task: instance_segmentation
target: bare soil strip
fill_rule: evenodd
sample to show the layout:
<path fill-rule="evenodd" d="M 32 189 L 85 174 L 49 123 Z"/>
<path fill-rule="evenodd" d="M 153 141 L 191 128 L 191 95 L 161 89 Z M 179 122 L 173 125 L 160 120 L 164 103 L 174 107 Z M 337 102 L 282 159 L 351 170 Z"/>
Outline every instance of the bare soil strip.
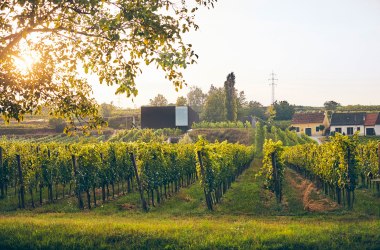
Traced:
<path fill-rule="evenodd" d="M 322 194 L 320 192 L 315 186 L 312 182 L 304 178 L 300 175 L 291 169 L 287 169 L 285 178 L 288 183 L 298 191 L 300 199 L 302 200 L 305 211 L 316 212 L 332 211 L 339 208 L 338 204 Z"/>

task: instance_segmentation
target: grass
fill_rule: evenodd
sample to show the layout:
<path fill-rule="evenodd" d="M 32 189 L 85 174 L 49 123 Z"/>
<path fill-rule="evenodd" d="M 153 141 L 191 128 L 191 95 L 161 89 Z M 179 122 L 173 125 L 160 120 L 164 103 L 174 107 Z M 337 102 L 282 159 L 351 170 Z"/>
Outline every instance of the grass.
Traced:
<path fill-rule="evenodd" d="M 341 210 L 337 212 L 315 213 L 305 211 L 296 189 L 286 181 L 284 188 L 284 204 L 278 206 L 273 195 L 262 188 L 262 177 L 254 177 L 261 165 L 256 160 L 252 167 L 243 173 L 227 192 L 213 212 L 208 211 L 204 203 L 203 191 L 198 183 L 186 188 L 145 213 L 141 209 L 137 192 L 120 197 L 115 200 L 105 203 L 92 210 L 78 211 L 74 198 L 60 200 L 52 204 L 48 204 L 33 210 L 1 212 L 0 217 L 0 249 L 60 249 L 64 248 L 77 249 L 205 249 L 327 249 L 378 249 L 380 242 L 380 215 L 374 206 L 380 208 L 379 199 L 371 193 L 364 190 L 357 190 L 357 205 L 354 211 Z"/>
<path fill-rule="evenodd" d="M 263 181 L 263 177 L 256 177 L 261 164 L 257 161 L 254 161 L 253 166 L 246 171 L 236 182 L 232 184 L 232 187 L 223 198 L 222 204 L 216 208 L 217 212 L 222 214 L 245 215 L 259 216 L 272 215 L 280 215 L 279 211 L 281 211 L 280 206 L 276 204 L 275 197 L 267 190 L 262 188 Z"/>
<path fill-rule="evenodd" d="M 363 219 L 327 218 L 322 219 L 318 218 L 284 217 L 256 218 L 241 216 L 167 217 L 153 217 L 142 214 L 130 216 L 114 215 L 96 215 L 89 213 L 82 214 L 46 214 L 35 216 L 20 215 L 16 216 L 2 216 L 0 224 L 1 231 L 0 238 L 0 249 L 51 249 L 64 248 L 87 249 L 97 248 L 101 249 L 148 248 L 165 248 L 169 249 L 188 248 L 192 249 L 265 248 L 287 248 L 291 249 L 322 248 L 358 249 L 364 246 L 368 249 L 376 249 L 380 241 L 380 220 Z"/>
<path fill-rule="evenodd" d="M 380 217 L 380 198 L 376 192 L 377 191 L 372 191 L 369 189 L 357 189 L 355 192 L 355 198 L 356 200 L 354 204 L 354 211 L 363 215 L 367 215 Z"/>

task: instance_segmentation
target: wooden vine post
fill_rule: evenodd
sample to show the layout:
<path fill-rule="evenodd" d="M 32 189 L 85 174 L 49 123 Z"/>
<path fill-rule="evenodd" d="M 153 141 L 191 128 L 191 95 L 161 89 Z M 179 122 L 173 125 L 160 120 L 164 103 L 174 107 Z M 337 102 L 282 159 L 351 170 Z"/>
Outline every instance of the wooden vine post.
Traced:
<path fill-rule="evenodd" d="M 39 177 L 39 201 L 41 206 L 43 202 L 43 185 L 44 187 L 43 178 L 43 174 L 44 168 L 43 170 L 43 165 L 39 166 L 41 167 L 41 173 Z M 36 150 L 37 156 L 39 153 L 39 145 L 38 147 L 37 145 Z"/>
<path fill-rule="evenodd" d="M 148 207 L 146 201 L 145 202 L 142 186 L 138 173 L 136 162 L 135 158 L 134 153 L 130 152 L 130 158 L 132 162 L 135 174 L 136 180 L 138 185 L 138 189 L 140 194 L 140 197 L 142 205 L 143 210 L 146 212 L 148 211 Z"/>
<path fill-rule="evenodd" d="M 377 173 L 379 178 L 373 179 L 372 178 L 370 187 L 375 187 L 373 186 L 372 186 L 372 182 L 375 186 L 376 184 L 376 189 L 379 196 L 380 194 L 380 144 L 379 142 L 377 150 L 378 160 L 378 169 Z"/>
<path fill-rule="evenodd" d="M 49 179 L 48 184 L 48 200 L 51 202 L 53 202 L 53 190 L 52 175 L 51 170 L 50 168 L 50 173 L 48 175 Z M 49 162 L 50 162 L 51 155 L 50 150 L 49 148 L 48 150 L 48 154 Z"/>
<path fill-rule="evenodd" d="M 0 181 L 1 197 L 0 198 L 3 198 L 5 195 L 4 191 L 5 187 L 5 180 L 4 176 L 5 172 L 3 166 L 3 150 L 1 146 L 0 148 L 0 171 L 2 171 L 2 175 L 1 173 L 0 178 L 1 178 Z"/>
<path fill-rule="evenodd" d="M 213 210 L 212 198 L 210 193 L 206 190 L 206 187 L 204 187 L 204 192 L 207 206 L 209 210 Z M 197 153 L 199 161 L 201 173 L 202 176 L 205 177 L 205 172 L 203 164 L 202 155 L 201 151 L 198 151 Z"/>
<path fill-rule="evenodd" d="M 74 173 L 75 182 L 76 186 L 76 193 L 78 200 L 78 206 L 80 209 L 84 209 L 84 204 L 82 199 L 81 192 L 80 181 L 78 179 L 77 167 L 76 163 L 76 159 L 75 155 L 72 155 L 72 161 Z"/>
<path fill-rule="evenodd" d="M 347 149 L 347 181 L 346 194 L 347 206 L 350 210 L 353 206 L 353 201 L 351 198 L 352 184 L 353 186 L 351 175 L 352 169 L 353 167 L 351 163 L 351 152 L 349 146 Z"/>
<path fill-rule="evenodd" d="M 379 142 L 378 149 L 378 174 L 379 178 L 377 182 L 376 183 L 376 188 L 378 193 L 380 193 L 380 144 Z"/>
<path fill-rule="evenodd" d="M 39 177 L 39 201 L 41 206 L 43 202 L 43 195 L 42 197 L 43 191 L 43 173 L 42 175 L 43 170 L 43 166 L 41 164 L 41 170 L 42 168 L 41 175 Z"/>
<path fill-rule="evenodd" d="M 278 204 L 279 203 L 281 203 L 282 199 L 282 195 L 280 183 L 278 169 L 276 161 L 276 152 L 273 152 L 271 155 L 272 164 L 273 168 L 274 185 L 274 189 Z"/>
<path fill-rule="evenodd" d="M 21 165 L 21 157 L 17 153 L 16 158 L 18 169 L 18 175 L 20 187 L 19 191 L 20 199 L 19 207 L 23 209 L 25 208 L 25 189 L 23 177 Z"/>
<path fill-rule="evenodd" d="M 106 190 L 105 192 L 106 183 L 104 179 L 103 178 L 102 184 L 102 188 L 101 186 L 102 192 L 102 202 L 105 203 L 106 199 Z M 100 153 L 101 162 L 102 166 L 104 164 L 103 155 L 104 154 Z"/>

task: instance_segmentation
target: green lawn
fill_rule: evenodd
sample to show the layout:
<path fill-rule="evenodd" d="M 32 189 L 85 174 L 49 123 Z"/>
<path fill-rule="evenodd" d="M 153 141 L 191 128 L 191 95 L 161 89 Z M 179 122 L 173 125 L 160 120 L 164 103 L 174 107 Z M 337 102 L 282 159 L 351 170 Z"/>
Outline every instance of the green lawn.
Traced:
<path fill-rule="evenodd" d="M 141 212 L 138 193 L 133 193 L 105 203 L 92 210 L 78 211 L 74 198 L 61 200 L 32 210 L 3 212 L 0 216 L 0 249 L 58 249 L 62 248 L 77 249 L 163 249 L 250 249 L 255 248 L 278 249 L 378 249 L 380 245 L 380 223 L 378 211 L 380 202 L 370 191 L 357 190 L 357 205 L 353 211 L 347 211 L 342 208 L 332 212 L 313 213 L 304 211 L 302 202 L 296 189 L 287 182 L 284 186 L 284 204 L 278 206 L 272 194 L 262 188 L 262 179 L 254 177 L 261 165 L 256 161 L 233 185 L 212 213 L 208 211 L 204 203 L 203 192 L 199 184 L 195 184 L 187 188 L 183 188 L 179 193 L 153 208 L 147 213 Z"/>

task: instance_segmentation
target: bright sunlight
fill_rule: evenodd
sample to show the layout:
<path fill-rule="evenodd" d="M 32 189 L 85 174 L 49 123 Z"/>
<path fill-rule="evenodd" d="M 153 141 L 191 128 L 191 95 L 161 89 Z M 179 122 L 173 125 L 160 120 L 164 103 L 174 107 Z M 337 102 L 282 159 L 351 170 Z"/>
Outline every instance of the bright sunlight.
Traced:
<path fill-rule="evenodd" d="M 19 56 L 13 56 L 13 61 L 15 65 L 17 70 L 23 75 L 25 75 L 29 74 L 32 70 L 33 66 L 39 59 L 39 55 L 35 52 L 31 52 L 27 53 L 23 53 L 23 55 Z"/>

